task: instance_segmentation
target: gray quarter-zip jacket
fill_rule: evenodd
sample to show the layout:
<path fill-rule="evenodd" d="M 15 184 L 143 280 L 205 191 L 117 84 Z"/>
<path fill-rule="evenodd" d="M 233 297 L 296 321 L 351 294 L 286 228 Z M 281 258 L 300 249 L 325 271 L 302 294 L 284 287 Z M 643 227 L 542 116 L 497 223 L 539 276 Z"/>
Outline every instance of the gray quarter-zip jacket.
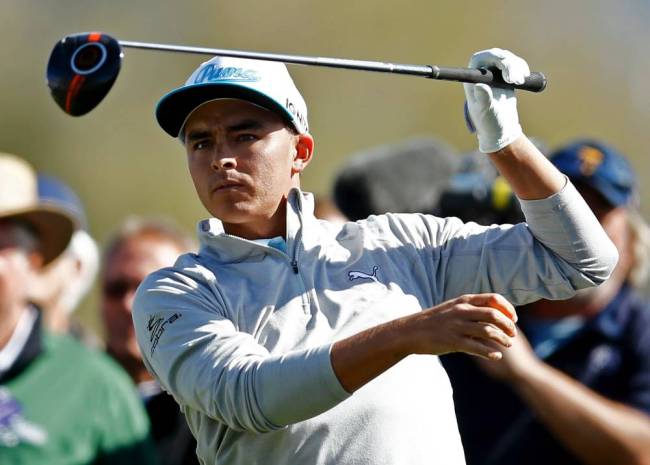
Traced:
<path fill-rule="evenodd" d="M 174 266 L 149 275 L 137 292 L 133 315 L 138 341 L 147 367 L 179 403 L 198 442 L 198 455 L 203 464 L 382 464 L 464 464 L 464 458 L 455 418 L 450 383 L 436 356 L 412 355 L 351 395 L 343 389 L 333 371 L 330 360 L 331 343 L 375 325 L 422 310 L 466 293 L 499 292 L 517 306 L 541 298 L 562 299 L 571 297 L 577 289 L 599 284 L 609 276 L 617 260 L 617 251 L 574 187 L 569 182 L 561 192 L 543 200 L 520 201 L 528 223 L 486 227 L 453 219 L 415 214 L 386 214 L 339 226 L 314 218 L 312 195 L 293 190 L 287 205 L 287 252 L 226 234 L 217 219 L 199 222 L 200 252 L 181 256 Z"/>

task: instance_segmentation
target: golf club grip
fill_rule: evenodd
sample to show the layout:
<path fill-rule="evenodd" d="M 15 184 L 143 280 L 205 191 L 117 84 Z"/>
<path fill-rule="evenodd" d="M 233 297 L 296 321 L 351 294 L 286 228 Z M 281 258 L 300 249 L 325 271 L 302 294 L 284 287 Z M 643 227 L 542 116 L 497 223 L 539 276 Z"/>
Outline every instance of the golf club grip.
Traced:
<path fill-rule="evenodd" d="M 432 79 L 448 80 L 471 83 L 484 83 L 493 87 L 510 88 L 519 89 L 534 92 L 541 92 L 546 88 L 547 80 L 544 74 L 539 72 L 531 72 L 523 84 L 511 84 L 504 81 L 501 71 L 495 68 L 477 68 L 447 68 L 432 66 Z"/>

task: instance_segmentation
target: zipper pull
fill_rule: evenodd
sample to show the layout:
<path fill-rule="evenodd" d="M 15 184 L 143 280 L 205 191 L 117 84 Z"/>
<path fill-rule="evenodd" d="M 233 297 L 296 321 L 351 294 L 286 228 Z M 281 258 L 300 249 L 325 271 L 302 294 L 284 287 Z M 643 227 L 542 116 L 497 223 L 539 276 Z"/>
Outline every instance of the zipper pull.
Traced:
<path fill-rule="evenodd" d="M 294 274 L 298 274 L 299 270 L 298 269 L 298 264 L 296 260 L 295 259 L 291 261 L 291 264 Z"/>

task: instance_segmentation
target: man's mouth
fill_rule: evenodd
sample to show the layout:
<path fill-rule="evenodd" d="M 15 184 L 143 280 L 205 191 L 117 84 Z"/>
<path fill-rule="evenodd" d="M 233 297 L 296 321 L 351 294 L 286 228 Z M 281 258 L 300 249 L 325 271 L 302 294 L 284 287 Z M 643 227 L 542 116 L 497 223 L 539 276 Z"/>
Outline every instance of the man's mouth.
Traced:
<path fill-rule="evenodd" d="M 220 192 L 229 190 L 234 189 L 241 189 L 243 186 L 243 184 L 239 182 L 233 181 L 223 181 L 218 183 L 217 183 L 215 187 L 211 190 L 214 192 Z"/>

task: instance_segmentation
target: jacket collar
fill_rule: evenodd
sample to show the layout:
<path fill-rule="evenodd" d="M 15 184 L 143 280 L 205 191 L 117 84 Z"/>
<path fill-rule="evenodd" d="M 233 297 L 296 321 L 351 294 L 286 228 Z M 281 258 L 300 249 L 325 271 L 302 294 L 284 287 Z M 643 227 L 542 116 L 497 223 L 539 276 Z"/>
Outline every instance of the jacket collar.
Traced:
<path fill-rule="evenodd" d="M 225 233 L 222 222 L 216 218 L 209 218 L 198 222 L 197 231 L 200 243 L 200 254 L 206 254 L 222 263 L 235 263 L 245 261 L 260 261 L 270 253 L 281 253 L 274 249 L 259 243 Z M 286 219 L 287 247 L 288 255 L 295 256 L 296 248 L 309 248 L 318 242 L 320 235 L 320 228 L 317 219 L 313 216 L 314 204 L 313 195 L 294 187 L 289 193 L 287 200 Z"/>
<path fill-rule="evenodd" d="M 13 362 L 6 371 L 0 375 L 0 384 L 3 384 L 16 377 L 33 361 L 43 352 L 43 343 L 42 320 L 41 312 L 35 307 L 30 307 L 30 311 L 36 312 L 36 318 L 33 322 L 29 330 L 29 334 L 22 348 Z"/>

